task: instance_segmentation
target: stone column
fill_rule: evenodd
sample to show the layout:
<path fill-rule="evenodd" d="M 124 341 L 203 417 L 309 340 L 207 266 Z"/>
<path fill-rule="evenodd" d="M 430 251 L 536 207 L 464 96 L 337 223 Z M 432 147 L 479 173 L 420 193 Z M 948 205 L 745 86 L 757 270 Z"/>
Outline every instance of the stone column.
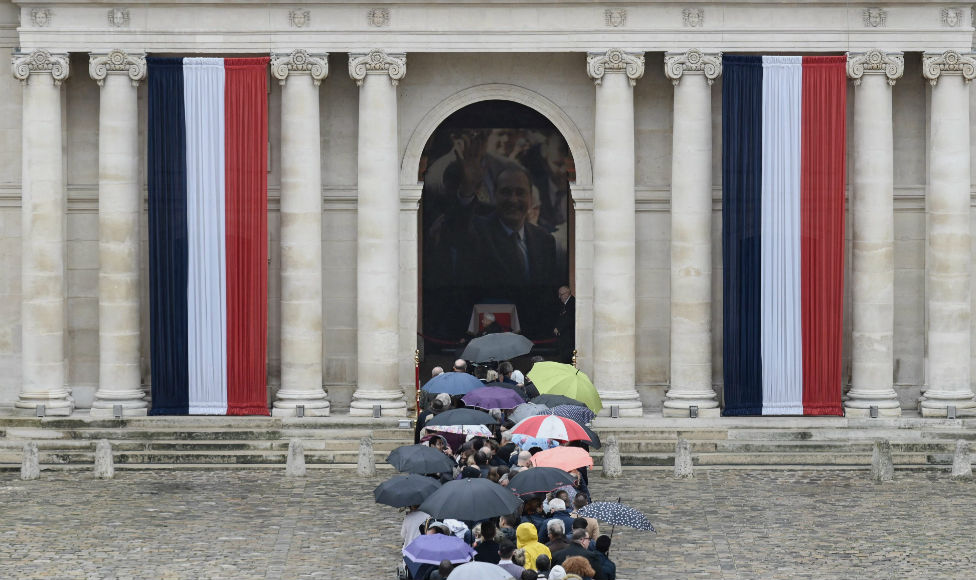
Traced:
<path fill-rule="evenodd" d="M 971 250 L 970 245 L 970 197 L 971 193 L 970 146 L 969 82 L 976 77 L 976 57 L 948 50 L 941 54 L 923 54 L 923 75 L 932 84 L 928 160 L 926 281 L 927 314 L 927 388 L 921 402 L 922 416 L 945 416 L 950 405 L 971 415 L 976 407 L 970 381 L 971 310 L 970 295 Z"/>
<path fill-rule="evenodd" d="M 371 415 L 375 405 L 381 406 L 383 415 L 405 416 L 407 407 L 398 383 L 397 364 L 399 336 L 399 180 L 397 117 L 397 83 L 406 73 L 406 55 L 374 50 L 366 54 L 350 54 L 349 73 L 360 88 L 358 142 L 357 269 L 357 386 L 351 405 L 350 415 Z"/>
<path fill-rule="evenodd" d="M 712 167 L 711 84 L 722 72 L 721 54 L 706 54 L 693 49 L 683 53 L 666 53 L 665 58 L 665 73 L 674 85 L 674 98 L 671 207 L 671 248 L 670 385 L 662 411 L 664 416 L 688 417 L 690 406 L 698 406 L 700 416 L 718 417 L 720 413 L 715 392 L 712 386 L 711 343 L 712 271 L 711 256 L 712 206 Z"/>
<path fill-rule="evenodd" d="M 66 192 L 63 174 L 61 84 L 69 75 L 68 54 L 52 54 L 44 50 L 36 50 L 28 54 L 18 53 L 13 54 L 13 76 L 23 83 L 22 158 L 22 388 L 14 408 L 32 414 L 38 405 L 44 405 L 47 415 L 70 415 L 74 408 L 74 402 L 66 382 L 65 320 L 66 306 L 65 264 Z"/>
<path fill-rule="evenodd" d="M 643 53 L 627 53 L 617 48 L 603 53 L 590 53 L 587 58 L 587 73 L 596 83 L 593 188 L 593 234 L 594 238 L 593 273 L 594 298 L 593 311 L 593 382 L 598 388 L 604 407 L 601 414 L 609 414 L 611 405 L 618 405 L 621 416 L 639 416 L 643 414 L 641 401 L 636 390 L 636 239 L 634 86 L 645 70 Z"/>
<path fill-rule="evenodd" d="M 272 416 L 296 416 L 296 406 L 302 405 L 306 416 L 329 416 L 330 405 L 323 387 L 322 246 L 322 209 L 319 86 L 328 73 L 328 54 L 311 54 L 305 50 L 272 54 L 271 71 L 282 87 L 280 229 L 281 247 L 281 384 L 273 405 Z"/>
<path fill-rule="evenodd" d="M 848 416 L 869 416 L 871 406 L 878 406 L 879 416 L 901 416 L 900 404 L 893 386 L 894 265 L 893 260 L 894 226 L 893 203 L 893 146 L 892 87 L 905 70 L 903 53 L 872 50 L 865 53 L 848 53 L 847 71 L 855 86 L 853 130 L 853 192 L 851 203 L 853 222 L 852 292 L 853 298 L 852 386 L 844 405 Z"/>
<path fill-rule="evenodd" d="M 89 75 L 100 84 L 99 137 L 99 205 L 99 385 L 91 411 L 91 416 L 112 416 L 116 405 L 122 405 L 124 416 L 147 415 L 147 406 L 141 384 L 140 359 L 140 299 L 139 280 L 140 224 L 142 197 L 138 181 L 138 120 L 137 87 L 146 74 L 145 54 L 114 50 L 109 53 L 90 54 Z"/>

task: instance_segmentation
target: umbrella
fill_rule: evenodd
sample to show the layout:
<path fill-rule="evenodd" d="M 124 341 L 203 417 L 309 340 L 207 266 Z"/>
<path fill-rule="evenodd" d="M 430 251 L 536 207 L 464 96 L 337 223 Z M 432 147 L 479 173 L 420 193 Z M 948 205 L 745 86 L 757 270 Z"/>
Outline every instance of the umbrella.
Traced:
<path fill-rule="evenodd" d="M 643 513 L 632 507 L 619 503 L 619 498 L 617 502 L 594 502 L 579 509 L 577 514 L 581 517 L 591 517 L 603 522 L 609 523 L 614 526 L 621 525 L 645 531 L 655 531 L 654 527 Z"/>
<path fill-rule="evenodd" d="M 597 414 L 602 408 L 602 402 L 596 389 L 588 376 L 572 365 L 547 361 L 534 364 L 529 376 L 541 394 L 558 394 L 573 398 L 583 403 Z"/>
<path fill-rule="evenodd" d="M 451 472 L 455 466 L 454 461 L 441 451 L 424 445 L 406 445 L 394 449 L 385 460 L 399 471 L 421 474 Z"/>
<path fill-rule="evenodd" d="M 585 431 L 590 439 L 589 445 L 596 449 L 600 449 L 602 446 L 602 444 L 598 434 L 589 427 L 585 425 L 582 425 L 583 430 Z"/>
<path fill-rule="evenodd" d="M 585 425 L 593 420 L 597 415 L 587 407 L 578 405 L 559 405 L 541 412 L 540 415 L 555 415 L 571 419 L 580 425 Z"/>
<path fill-rule="evenodd" d="M 444 393 L 451 395 L 464 395 L 476 388 L 483 386 L 483 383 L 472 375 L 462 372 L 447 372 L 436 376 L 428 381 L 421 389 L 426 392 L 435 394 Z"/>
<path fill-rule="evenodd" d="M 565 485 L 572 485 L 576 480 L 565 471 L 557 468 L 549 467 L 533 467 L 533 468 L 521 470 L 511 478 L 508 487 L 518 495 L 549 492 Z"/>
<path fill-rule="evenodd" d="M 487 437 L 491 437 L 493 435 L 490 429 L 483 425 L 447 425 L 433 427 L 425 426 L 427 431 L 432 432 L 449 433 L 469 435 L 475 435 Z"/>
<path fill-rule="evenodd" d="M 508 571 L 497 565 L 485 562 L 469 562 L 454 568 L 448 576 L 448 580 L 516 580 Z"/>
<path fill-rule="evenodd" d="M 532 402 L 519 405 L 508 415 L 508 418 L 516 423 L 526 418 L 541 414 L 549 408 L 546 405 Z"/>
<path fill-rule="evenodd" d="M 573 405 L 585 407 L 587 406 L 580 401 L 563 395 L 546 394 L 542 394 L 530 400 L 531 403 L 544 405 L 548 408 L 553 408 L 562 405 Z"/>
<path fill-rule="evenodd" d="M 504 333 L 494 333 L 473 339 L 468 344 L 461 355 L 463 359 L 476 362 L 503 361 L 529 353 L 533 346 L 532 341 L 524 336 L 509 332 Z"/>
<path fill-rule="evenodd" d="M 478 521 L 503 515 L 515 513 L 521 504 L 521 500 L 510 490 L 487 479 L 481 478 L 468 478 L 448 482 L 432 494 L 422 503 L 419 509 L 437 518 L 450 518 L 466 521 Z"/>
<path fill-rule="evenodd" d="M 525 401 L 514 390 L 496 386 L 486 386 L 474 390 L 463 396 L 462 400 L 466 405 L 483 409 L 513 409 Z"/>
<path fill-rule="evenodd" d="M 475 553 L 474 549 L 467 545 L 463 540 L 452 535 L 435 534 L 419 536 L 408 545 L 402 549 L 403 555 L 416 563 L 423 563 L 438 564 L 443 560 L 448 560 L 454 563 L 468 562 Z"/>
<path fill-rule="evenodd" d="M 532 464 L 537 467 L 556 467 L 568 472 L 585 466 L 592 467 L 593 461 L 588 452 L 582 448 L 576 447 L 571 447 L 561 446 L 551 449 L 542 451 L 535 454 L 532 458 Z"/>
<path fill-rule="evenodd" d="M 545 438 L 530 437 L 522 434 L 514 434 L 511 440 L 523 450 L 527 450 L 533 447 L 538 447 L 544 450 L 553 448 L 559 446 L 558 442 Z"/>
<path fill-rule="evenodd" d="M 485 412 L 467 408 L 462 409 L 455 409 L 443 412 L 433 417 L 426 422 L 424 426 L 428 428 L 440 426 L 463 425 L 496 425 L 498 421 Z"/>
<path fill-rule="evenodd" d="M 410 474 L 406 475 L 397 475 L 378 485 L 373 492 L 376 503 L 382 504 L 394 507 L 405 507 L 419 504 L 442 485 L 438 480 L 423 475 Z"/>
<path fill-rule="evenodd" d="M 589 442 L 589 438 L 581 426 L 571 419 L 553 415 L 539 415 L 524 419 L 511 428 L 512 434 L 521 434 L 534 437 L 553 439 L 564 441 L 584 441 Z"/>

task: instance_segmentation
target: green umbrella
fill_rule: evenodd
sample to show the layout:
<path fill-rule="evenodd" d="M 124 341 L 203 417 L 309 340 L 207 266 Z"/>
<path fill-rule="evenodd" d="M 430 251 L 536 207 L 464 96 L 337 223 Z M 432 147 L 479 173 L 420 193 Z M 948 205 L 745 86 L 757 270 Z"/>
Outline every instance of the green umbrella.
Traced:
<path fill-rule="evenodd" d="M 572 365 L 553 362 L 540 362 L 534 364 L 529 373 L 529 377 L 540 393 L 561 395 L 575 399 L 583 403 L 596 414 L 603 408 L 598 392 L 587 375 Z"/>

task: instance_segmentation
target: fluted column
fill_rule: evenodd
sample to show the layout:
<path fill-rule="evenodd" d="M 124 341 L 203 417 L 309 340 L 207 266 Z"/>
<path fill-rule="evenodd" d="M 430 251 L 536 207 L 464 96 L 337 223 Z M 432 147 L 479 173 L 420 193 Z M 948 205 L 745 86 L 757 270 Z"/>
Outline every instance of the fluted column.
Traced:
<path fill-rule="evenodd" d="M 280 229 L 281 247 L 281 384 L 273 405 L 272 416 L 294 416 L 298 405 L 303 406 L 305 416 L 329 416 L 330 405 L 323 387 L 322 246 L 322 207 L 320 135 L 319 86 L 328 73 L 328 54 L 311 54 L 305 50 L 295 50 L 289 54 L 272 54 L 271 71 L 282 87 Z"/>
<path fill-rule="evenodd" d="M 712 298 L 711 286 L 712 166 L 711 84 L 722 72 L 721 54 L 705 54 L 695 49 L 682 53 L 665 54 L 665 73 L 674 85 L 671 215 L 671 246 L 670 385 L 663 407 L 663 416 L 688 416 L 689 406 L 698 406 L 700 416 L 719 416 L 718 402 L 712 385 L 711 316 Z"/>
<path fill-rule="evenodd" d="M 100 85 L 99 134 L 99 319 L 99 385 L 91 411 L 91 416 L 112 416 L 114 405 L 123 405 L 123 415 L 147 415 L 147 405 L 141 385 L 140 359 L 139 230 L 142 202 L 138 179 L 138 122 L 137 87 L 146 74 L 145 54 L 114 50 L 106 54 L 90 54 L 89 74 Z"/>
<path fill-rule="evenodd" d="M 976 60 L 972 55 L 949 51 L 943 54 L 923 54 L 923 75 L 931 82 L 930 123 L 928 160 L 926 281 L 927 323 L 927 387 L 921 402 L 922 416 L 945 416 L 949 405 L 962 412 L 973 413 L 976 405 L 970 382 L 971 309 L 970 298 L 971 249 L 970 244 L 970 145 L 969 83 L 976 77 Z"/>
<path fill-rule="evenodd" d="M 406 403 L 398 382 L 397 359 L 399 344 L 399 170 L 397 150 L 397 83 L 406 73 L 406 55 L 373 50 L 367 54 L 350 54 L 349 73 L 360 88 L 358 140 L 357 267 L 357 388 L 353 395 L 350 415 L 371 415 L 375 406 L 381 406 L 383 415 L 402 416 L 406 414 Z"/>
<path fill-rule="evenodd" d="M 74 402 L 66 382 L 66 353 L 64 340 L 66 304 L 65 268 L 66 256 L 65 233 L 66 199 L 63 171 L 60 83 L 69 75 L 68 54 L 52 54 L 42 49 L 27 54 L 15 53 L 13 57 L 13 76 L 23 83 L 22 178 L 22 387 L 15 408 L 32 414 L 38 405 L 44 405 L 47 415 L 70 415 L 74 408 Z"/>
<path fill-rule="evenodd" d="M 844 405 L 848 416 L 868 416 L 872 406 L 877 406 L 881 416 L 900 416 L 901 408 L 893 384 L 894 269 L 893 150 L 892 87 L 905 70 L 903 53 L 872 50 L 865 53 L 848 54 L 847 71 L 855 86 L 853 130 L 853 148 L 854 162 L 852 174 L 853 192 L 851 203 L 853 218 L 852 292 L 853 302 L 852 384 Z"/>
<path fill-rule="evenodd" d="M 644 412 L 636 388 L 636 239 L 634 85 L 644 72 L 644 53 L 633 54 L 613 49 L 603 53 L 590 53 L 587 58 L 587 73 L 596 83 L 593 188 L 593 224 L 594 246 L 593 267 L 594 293 L 593 316 L 593 378 L 604 404 L 603 414 L 608 414 L 612 405 L 619 406 L 621 416 L 640 416 Z"/>

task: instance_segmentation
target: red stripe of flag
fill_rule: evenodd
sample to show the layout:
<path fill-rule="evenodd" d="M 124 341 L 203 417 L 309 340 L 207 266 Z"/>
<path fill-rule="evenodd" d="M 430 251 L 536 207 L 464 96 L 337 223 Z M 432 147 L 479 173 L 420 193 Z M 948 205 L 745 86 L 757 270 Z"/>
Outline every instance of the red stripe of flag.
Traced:
<path fill-rule="evenodd" d="M 846 56 L 829 56 L 825 57 L 803 57 L 801 182 L 802 274 L 803 406 L 805 415 L 842 415 L 841 398 L 841 362 L 843 302 L 845 183 Z"/>
<path fill-rule="evenodd" d="M 226 246 L 228 415 L 268 415 L 266 380 L 267 315 L 267 70 L 269 57 L 225 59 Z"/>

